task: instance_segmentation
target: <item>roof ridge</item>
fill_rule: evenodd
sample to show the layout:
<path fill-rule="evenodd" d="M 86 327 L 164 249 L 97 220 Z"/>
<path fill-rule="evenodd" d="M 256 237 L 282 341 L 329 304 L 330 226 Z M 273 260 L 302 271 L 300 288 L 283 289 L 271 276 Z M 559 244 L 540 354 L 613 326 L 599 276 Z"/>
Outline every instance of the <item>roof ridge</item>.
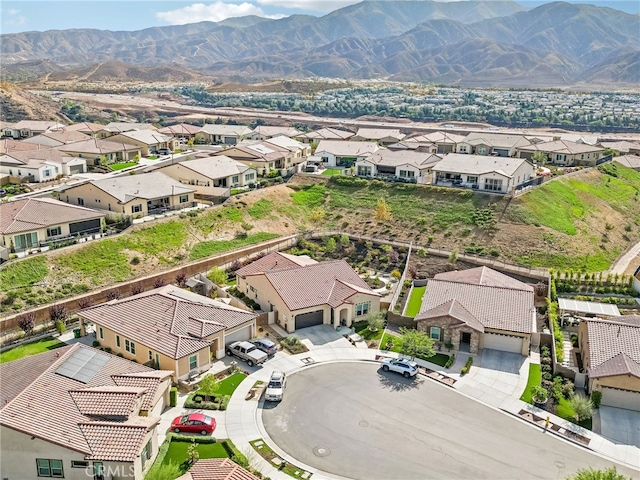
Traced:
<path fill-rule="evenodd" d="M 527 290 L 506 286 L 499 286 L 480 284 L 466 282 L 462 281 L 437 279 L 433 278 L 428 281 L 435 281 L 439 282 L 448 283 L 462 284 L 476 287 L 480 287 L 496 289 L 505 290 L 509 290 L 521 292 L 530 292 Z"/>

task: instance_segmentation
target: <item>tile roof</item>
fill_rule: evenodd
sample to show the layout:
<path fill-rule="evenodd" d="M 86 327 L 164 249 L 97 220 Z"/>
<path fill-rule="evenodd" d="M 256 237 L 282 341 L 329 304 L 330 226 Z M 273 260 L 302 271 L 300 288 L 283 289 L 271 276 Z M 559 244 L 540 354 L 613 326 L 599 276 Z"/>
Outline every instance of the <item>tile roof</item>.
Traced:
<path fill-rule="evenodd" d="M 380 149 L 365 159 L 367 161 L 378 165 L 391 166 L 411 165 L 419 169 L 434 165 L 440 161 L 443 157 L 427 152 L 420 152 L 409 150 L 400 150 L 396 151 L 387 149 Z"/>
<path fill-rule="evenodd" d="M 11 159 L 17 160 L 17 162 L 32 168 L 37 168 L 45 163 L 54 163 L 63 164 L 79 158 L 60 150 L 60 146 L 58 147 L 47 146 L 41 145 L 40 148 L 18 151 L 9 152 L 7 155 Z M 4 157 L 2 163 L 8 163 Z"/>
<path fill-rule="evenodd" d="M 636 170 L 640 169 L 640 155 L 621 155 L 623 156 L 614 157 L 613 160 L 629 168 L 636 169 Z"/>
<path fill-rule="evenodd" d="M 123 137 L 134 141 L 141 142 L 147 145 L 155 145 L 159 144 L 173 141 L 173 137 L 169 135 L 165 135 L 156 131 L 152 130 L 130 130 L 132 131 L 123 132 L 113 138 Z"/>
<path fill-rule="evenodd" d="M 156 127 L 151 124 L 146 123 L 124 122 L 110 122 L 109 124 L 105 125 L 102 129 L 109 132 L 115 133 L 119 133 L 131 131 L 136 130 L 157 130 Z"/>
<path fill-rule="evenodd" d="M 379 140 L 385 138 L 390 137 L 394 138 L 399 141 L 405 138 L 405 134 L 401 133 L 399 129 L 373 128 L 359 128 L 355 136 L 361 138 L 373 140 Z"/>
<path fill-rule="evenodd" d="M 439 162 L 433 167 L 433 171 L 442 172 L 451 172 L 469 174 L 484 174 L 494 172 L 498 173 L 506 177 L 512 177 L 516 170 L 523 164 L 529 163 L 526 159 L 505 157 L 476 155 L 449 153 Z M 533 165 L 531 169 L 533 174 Z"/>
<path fill-rule="evenodd" d="M 158 129 L 157 131 L 162 134 L 171 135 L 193 135 L 201 130 L 201 127 L 193 125 L 181 123 L 181 124 L 172 125 Z"/>
<path fill-rule="evenodd" d="M 25 120 L 21 120 L 13 126 L 14 129 L 19 130 L 26 129 L 34 131 L 40 131 L 61 130 L 65 128 L 65 125 L 54 121 Z"/>
<path fill-rule="evenodd" d="M 100 353 L 107 356 L 108 360 L 86 384 L 55 372 L 80 350 L 97 351 L 80 343 L 16 361 L 0 364 L 0 376 L 3 386 L 2 396 L 5 401 L 0 406 L 0 424 L 6 427 L 85 454 L 100 460 L 109 459 L 100 457 L 101 453 L 112 440 L 104 436 L 102 441 L 96 436 L 88 435 L 86 425 L 96 424 L 95 417 L 83 414 L 74 400 L 71 392 L 98 387 L 115 387 L 112 375 L 143 374 L 154 371 L 150 368 L 113 355 Z M 132 432 L 144 428 L 145 432 L 156 419 L 131 416 L 125 423 L 105 422 L 114 425 L 120 425 L 122 434 L 117 440 L 121 452 L 126 453 L 127 458 L 134 458 L 141 450 L 140 438 Z M 24 374 L 28 379 L 18 380 L 19 388 L 13 388 L 6 398 L 5 382 L 15 379 Z M 145 427 L 138 426 L 142 421 Z"/>
<path fill-rule="evenodd" d="M 87 320 L 110 329 L 141 345 L 146 346 L 173 359 L 179 359 L 209 347 L 211 342 L 204 337 L 225 329 L 235 328 L 255 319 L 256 315 L 227 305 L 223 303 L 169 285 L 120 300 L 115 300 L 81 311 L 80 315 Z"/>
<path fill-rule="evenodd" d="M 278 135 L 263 141 L 267 144 L 286 149 L 288 151 L 295 152 L 301 150 L 303 151 L 310 147 L 305 144 L 287 136 L 283 135 Z"/>
<path fill-rule="evenodd" d="M 180 162 L 179 165 L 192 171 L 205 176 L 211 179 L 225 178 L 236 175 L 243 174 L 248 171 L 250 167 L 225 155 L 220 155 L 211 157 L 209 156 L 202 158 Z"/>
<path fill-rule="evenodd" d="M 518 147 L 519 150 L 528 151 L 539 151 L 552 153 L 575 154 L 587 153 L 603 151 L 603 147 L 569 141 L 570 140 L 556 140 L 554 141 L 537 143 L 535 144 Z"/>
<path fill-rule="evenodd" d="M 534 287 L 518 280 L 512 277 L 492 269 L 484 266 L 474 268 L 441 273 L 434 275 L 434 279 L 481 285 L 508 288 L 529 291 L 534 291 Z"/>
<path fill-rule="evenodd" d="M 254 128 L 254 132 L 264 137 L 274 137 L 280 135 L 284 135 L 291 138 L 300 136 L 303 132 L 293 127 L 269 126 L 263 125 Z"/>
<path fill-rule="evenodd" d="M 260 143 L 254 143 L 252 144 L 239 144 L 218 152 L 214 153 L 214 156 L 225 155 L 231 158 L 235 158 L 233 150 L 238 150 L 253 157 L 251 158 L 246 158 L 246 156 L 237 156 L 238 160 L 262 162 L 270 162 L 285 158 L 283 151 L 277 151 L 273 145 L 271 149 Z"/>
<path fill-rule="evenodd" d="M 57 146 L 89 139 L 90 137 L 82 132 L 71 130 L 59 130 L 57 131 L 46 132 L 26 139 L 23 142 L 48 144 L 47 142 L 51 142 L 49 144 Z"/>
<path fill-rule="evenodd" d="M 69 392 L 79 411 L 84 415 L 88 416 L 111 417 L 123 417 L 127 418 L 135 413 L 140 397 L 148 390 L 144 388 L 120 386 L 110 386 L 100 386 L 74 390 L 70 390 Z"/>
<path fill-rule="evenodd" d="M 484 332 L 484 325 L 460 303 L 457 300 L 453 299 L 442 304 L 418 314 L 415 318 L 416 321 L 447 316 L 456 319 L 474 329 L 480 332 Z"/>
<path fill-rule="evenodd" d="M 534 295 L 533 291 L 470 283 L 463 283 L 456 281 L 439 280 L 434 278 L 428 281 L 419 316 L 426 312 L 451 300 L 455 300 L 476 318 L 487 328 L 524 333 L 530 333 L 535 331 L 535 318 Z"/>
<path fill-rule="evenodd" d="M 258 259 L 236 271 L 236 275 L 242 277 L 249 275 L 260 274 L 273 269 L 292 268 L 308 265 L 316 264 L 318 262 L 305 255 L 301 256 L 292 255 L 279 252 L 274 252 Z"/>
<path fill-rule="evenodd" d="M 591 377 L 591 371 L 595 369 L 596 373 L 615 374 L 610 372 L 614 371 L 622 372 L 625 362 L 618 360 L 600 368 L 604 364 L 615 357 L 623 354 L 636 364 L 640 364 L 640 315 L 628 315 L 608 319 L 596 318 L 584 318 L 587 328 L 589 355 L 588 373 Z"/>
<path fill-rule="evenodd" d="M 102 155 L 113 153 L 125 152 L 130 151 L 140 150 L 141 147 L 121 142 L 118 142 L 96 138 L 91 138 L 86 140 L 75 142 L 57 147 L 56 148 L 61 151 L 71 153 L 76 153 Z"/>
<path fill-rule="evenodd" d="M 133 462 L 139 455 L 148 431 L 160 422 L 160 417 L 139 417 L 125 422 L 96 422 L 80 423 L 80 428 L 87 441 L 91 452 L 86 458 L 90 460 Z"/>
<path fill-rule="evenodd" d="M 211 124 L 207 124 L 202 127 L 200 131 L 207 134 L 212 135 L 227 135 L 242 136 L 247 135 L 253 132 L 249 127 L 242 125 L 233 125 Z"/>
<path fill-rule="evenodd" d="M 589 369 L 588 373 L 590 378 L 596 378 L 620 375 L 631 375 L 640 378 L 640 363 L 636 362 L 627 355 L 623 353 L 619 353 L 619 354 L 604 362 L 594 368 Z"/>
<path fill-rule="evenodd" d="M 467 143 L 473 145 L 482 145 L 482 144 L 493 147 L 504 148 L 511 148 L 521 144 L 522 145 L 526 145 L 530 142 L 522 135 L 514 135 L 497 133 L 483 132 L 473 132 L 468 134 L 465 138 L 457 143 Z"/>
<path fill-rule="evenodd" d="M 259 477 L 257 477 L 228 458 L 211 458 L 198 460 L 191 468 L 188 472 L 181 476 L 176 480 L 258 480 Z"/>
<path fill-rule="evenodd" d="M 5 138 L 0 140 L 0 154 L 9 153 L 20 151 L 37 150 L 43 148 L 39 145 L 16 140 L 11 138 Z"/>
<path fill-rule="evenodd" d="M 319 155 L 321 152 L 325 152 L 333 154 L 337 156 L 367 156 L 375 152 L 380 148 L 377 143 L 373 142 L 359 141 L 324 140 L 323 140 L 321 140 L 316 148 L 315 155 Z"/>
<path fill-rule="evenodd" d="M 70 125 L 66 127 L 65 126 L 65 130 L 70 131 L 77 131 L 85 133 L 89 132 L 90 133 L 94 133 L 99 131 L 103 129 L 105 125 L 89 122 L 81 122 L 81 123 Z"/>
<path fill-rule="evenodd" d="M 0 204 L 0 234 L 12 234 L 22 232 L 31 231 L 56 225 L 104 217 L 102 213 L 86 208 L 67 204 L 54 199 L 36 198 L 30 198 Z"/>
<path fill-rule="evenodd" d="M 405 142 L 413 142 L 429 144 L 432 143 L 439 144 L 456 144 L 464 140 L 466 136 L 457 134 L 441 131 L 434 132 L 415 136 L 405 139 Z"/>
<path fill-rule="evenodd" d="M 287 306 L 292 311 L 315 306 L 328 305 L 335 307 L 347 302 L 348 298 L 358 293 L 364 293 L 374 296 L 380 296 L 371 289 L 363 279 L 359 277 L 345 260 L 336 260 L 302 266 L 291 267 L 283 269 L 275 269 L 265 272 L 264 275 Z"/>
<path fill-rule="evenodd" d="M 601 146 L 606 149 L 611 149 L 615 150 L 620 153 L 629 153 L 631 150 L 636 151 L 640 151 L 640 142 L 618 141 L 612 141 L 610 142 L 600 142 Z"/>
<path fill-rule="evenodd" d="M 132 387 L 145 389 L 148 392 L 143 397 L 142 403 L 140 406 L 140 410 L 151 410 L 159 386 L 162 381 L 173 374 L 173 371 L 161 370 L 157 370 L 152 372 L 144 372 L 139 374 L 117 375 L 112 375 L 112 378 L 116 385 L 126 387 Z"/>
<path fill-rule="evenodd" d="M 305 138 L 315 140 L 346 140 L 354 136 L 354 133 L 349 131 L 331 128 L 323 128 L 321 129 L 300 135 L 299 134 L 299 138 Z"/>

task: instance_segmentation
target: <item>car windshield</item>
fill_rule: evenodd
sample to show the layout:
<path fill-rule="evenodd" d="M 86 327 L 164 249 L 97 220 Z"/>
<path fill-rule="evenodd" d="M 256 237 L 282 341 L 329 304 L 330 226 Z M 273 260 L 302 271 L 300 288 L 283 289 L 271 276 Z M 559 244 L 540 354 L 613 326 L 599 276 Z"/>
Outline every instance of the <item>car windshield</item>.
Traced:
<path fill-rule="evenodd" d="M 187 415 L 180 417 L 180 423 L 184 424 L 185 423 L 188 421 L 189 421 L 189 416 Z"/>
<path fill-rule="evenodd" d="M 212 423 L 212 417 L 206 416 L 204 418 L 204 423 L 208 424 L 209 425 L 213 424 Z"/>
<path fill-rule="evenodd" d="M 282 388 L 282 383 L 278 380 L 271 380 L 268 385 L 268 388 Z"/>

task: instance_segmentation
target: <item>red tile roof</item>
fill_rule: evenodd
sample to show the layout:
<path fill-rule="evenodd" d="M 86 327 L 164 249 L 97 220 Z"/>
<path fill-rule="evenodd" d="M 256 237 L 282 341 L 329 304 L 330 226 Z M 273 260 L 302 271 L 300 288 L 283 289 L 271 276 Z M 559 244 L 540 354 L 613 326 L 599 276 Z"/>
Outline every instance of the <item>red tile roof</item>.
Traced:
<path fill-rule="evenodd" d="M 176 480 L 258 480 L 258 478 L 231 460 L 227 458 L 222 459 L 218 458 L 213 458 L 209 459 L 203 459 L 196 462 L 187 473 Z"/>
<path fill-rule="evenodd" d="M 141 388 L 121 386 L 113 386 L 100 386 L 75 390 L 70 390 L 69 392 L 79 411 L 84 415 L 89 416 L 112 417 L 128 417 L 134 414 L 139 406 L 141 396 L 148 391 L 146 388 Z"/>
<path fill-rule="evenodd" d="M 248 275 L 259 274 L 275 269 L 292 268 L 308 265 L 316 264 L 318 262 L 306 256 L 297 256 L 278 252 L 274 252 L 258 259 L 236 271 L 236 276 L 244 277 Z"/>
<path fill-rule="evenodd" d="M 640 364 L 636 362 L 627 355 L 623 353 L 619 353 L 619 354 L 588 371 L 590 378 L 596 378 L 620 375 L 631 375 L 640 378 Z"/>
<path fill-rule="evenodd" d="M 640 370 L 640 315 L 628 315 L 608 319 L 594 318 L 585 318 L 587 329 L 589 356 L 588 372 L 590 377 L 597 376 L 606 376 L 630 373 L 637 374 Z M 628 362 L 634 362 L 634 366 Z"/>
<path fill-rule="evenodd" d="M 151 392 L 156 392 L 161 382 L 172 375 L 174 371 L 162 370 L 157 370 L 152 372 L 144 372 L 139 374 L 117 375 L 112 375 L 112 378 L 116 385 L 127 387 L 136 387 L 146 389 L 148 393 L 144 395 L 140 410 L 150 410 L 153 406 L 154 396 L 152 396 Z"/>
<path fill-rule="evenodd" d="M 473 268 L 464 270 L 447 272 L 437 274 L 433 277 L 438 280 L 443 280 L 478 285 L 492 286 L 497 287 L 529 291 L 535 290 L 532 286 L 517 280 L 509 276 L 485 266 Z"/>
<path fill-rule="evenodd" d="M 465 324 L 474 329 L 480 332 L 484 332 L 484 325 L 460 303 L 456 300 L 452 299 L 431 309 L 419 314 L 415 317 L 415 321 L 437 318 L 447 316 L 459 320 L 461 324 Z"/>
<path fill-rule="evenodd" d="M 95 422 L 79 424 L 92 452 L 86 458 L 91 460 L 114 461 L 124 461 L 133 462 L 140 453 L 143 446 L 143 442 L 148 431 L 156 426 L 160 421 L 160 417 L 138 417 L 124 423 L 108 422 Z"/>

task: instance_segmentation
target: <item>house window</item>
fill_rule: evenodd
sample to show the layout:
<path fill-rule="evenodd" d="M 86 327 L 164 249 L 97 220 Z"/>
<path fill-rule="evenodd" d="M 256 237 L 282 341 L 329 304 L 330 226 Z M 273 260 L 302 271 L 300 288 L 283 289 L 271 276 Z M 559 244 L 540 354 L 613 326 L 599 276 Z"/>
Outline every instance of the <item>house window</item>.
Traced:
<path fill-rule="evenodd" d="M 101 462 L 94 462 L 93 465 L 93 470 L 94 480 L 104 480 L 104 470 L 103 463 Z"/>
<path fill-rule="evenodd" d="M 372 176 L 372 169 L 371 167 L 363 166 L 358 166 L 357 169 L 357 175 L 360 176 Z"/>
<path fill-rule="evenodd" d="M 61 235 L 61 226 L 57 226 L 55 227 L 49 227 L 47 230 L 47 237 L 52 237 Z"/>
<path fill-rule="evenodd" d="M 467 176 L 467 183 L 472 184 L 477 184 L 478 182 L 478 177 L 476 176 Z"/>
<path fill-rule="evenodd" d="M 142 204 L 137 204 L 132 206 L 132 213 L 137 213 L 142 212 Z"/>
<path fill-rule="evenodd" d="M 44 459 L 36 459 L 38 476 L 41 477 L 47 477 L 64 478 L 64 476 L 62 460 Z"/>
<path fill-rule="evenodd" d="M 87 461 L 82 461 L 72 460 L 71 463 L 71 467 L 74 468 L 86 468 L 89 466 L 89 462 Z"/>
<path fill-rule="evenodd" d="M 502 180 L 500 179 L 485 179 L 485 190 L 496 191 L 501 191 L 502 189 Z"/>
<path fill-rule="evenodd" d="M 51 171 L 49 170 L 44 170 L 43 172 L 43 176 L 46 177 L 50 177 L 51 175 Z"/>
<path fill-rule="evenodd" d="M 32 248 L 38 246 L 38 240 L 36 231 L 31 233 L 28 233 L 14 236 L 14 243 L 15 249 L 19 250 L 23 250 L 28 248 Z"/>
<path fill-rule="evenodd" d="M 250 173 L 245 175 L 245 181 L 249 181 L 254 179 L 255 178 L 255 174 L 254 173 Z"/>
<path fill-rule="evenodd" d="M 84 199 L 80 197 L 78 197 L 77 202 L 78 205 L 83 206 L 84 206 Z"/>
<path fill-rule="evenodd" d="M 142 468 L 144 471 L 146 463 L 151 459 L 152 455 L 152 446 L 151 439 L 145 446 L 142 451 L 141 454 Z"/>
<path fill-rule="evenodd" d="M 119 335 L 116 335 L 116 346 L 119 348 L 121 348 L 121 344 Z"/>
<path fill-rule="evenodd" d="M 189 358 L 189 369 L 192 370 L 196 369 L 198 365 L 197 358 L 197 354 L 193 355 L 192 354 Z"/>
<path fill-rule="evenodd" d="M 233 184 L 237 184 L 239 181 L 239 175 L 238 177 L 237 175 L 232 177 L 232 182 Z"/>
<path fill-rule="evenodd" d="M 135 355 L 136 351 L 135 350 L 135 343 L 126 339 L 125 340 L 125 350 L 130 353 L 134 355 Z"/>
<path fill-rule="evenodd" d="M 441 328 L 432 326 L 429 333 L 431 339 L 438 341 L 440 341 L 442 332 Z"/>
<path fill-rule="evenodd" d="M 99 327 L 99 335 L 100 339 L 104 339 L 104 335 L 103 328 L 101 327 Z"/>
<path fill-rule="evenodd" d="M 478 154 L 483 155 L 486 153 L 486 148 L 482 147 L 479 147 L 478 150 Z"/>
<path fill-rule="evenodd" d="M 467 153 L 467 147 L 463 145 L 461 145 L 460 148 L 460 152 L 463 153 Z"/>
<path fill-rule="evenodd" d="M 356 316 L 360 316 L 368 314 L 370 307 L 370 303 L 372 302 L 366 302 L 362 303 L 356 304 Z"/>
<path fill-rule="evenodd" d="M 153 354 L 151 350 L 149 350 L 148 353 L 148 358 L 149 360 L 153 360 Z"/>
<path fill-rule="evenodd" d="M 414 178 L 415 174 L 415 172 L 406 170 L 400 170 L 399 175 L 400 177 L 407 178 Z"/>
<path fill-rule="evenodd" d="M 180 195 L 179 200 L 180 203 L 187 203 L 189 200 L 189 196 L 187 195 Z"/>

